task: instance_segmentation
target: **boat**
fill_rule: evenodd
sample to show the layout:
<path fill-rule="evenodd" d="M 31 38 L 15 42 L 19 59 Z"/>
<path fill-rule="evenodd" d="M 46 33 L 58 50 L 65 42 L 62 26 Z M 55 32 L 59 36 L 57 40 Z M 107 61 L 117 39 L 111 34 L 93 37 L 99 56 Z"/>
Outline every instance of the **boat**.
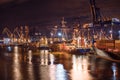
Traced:
<path fill-rule="evenodd" d="M 49 46 L 39 46 L 38 49 L 41 50 L 49 50 Z"/>
<path fill-rule="evenodd" d="M 77 48 L 75 49 L 70 51 L 70 53 L 75 54 L 84 55 L 91 52 L 91 49 L 89 48 Z"/>
<path fill-rule="evenodd" d="M 111 52 L 110 52 L 103 50 L 102 50 L 98 48 L 94 48 L 95 52 L 97 56 L 105 59 L 117 62 L 120 62 L 120 56 Z"/>
<path fill-rule="evenodd" d="M 41 38 L 40 41 L 40 42 L 37 47 L 39 50 L 45 50 L 49 51 L 50 49 L 49 45 L 48 44 L 48 38 L 47 40 L 46 36 L 45 36 Z"/>
<path fill-rule="evenodd" d="M 70 51 L 70 53 L 74 54 L 78 54 L 83 55 L 89 53 L 93 52 L 92 51 L 90 45 L 88 44 L 87 43 L 85 39 L 86 38 L 78 37 L 77 40 L 76 44 L 76 48 Z"/>

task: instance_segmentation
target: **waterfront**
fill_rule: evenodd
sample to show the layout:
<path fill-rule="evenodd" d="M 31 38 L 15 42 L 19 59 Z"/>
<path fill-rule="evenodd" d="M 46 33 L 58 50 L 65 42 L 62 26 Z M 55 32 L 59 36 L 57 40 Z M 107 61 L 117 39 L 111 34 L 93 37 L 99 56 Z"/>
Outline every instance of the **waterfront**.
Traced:
<path fill-rule="evenodd" d="M 120 78 L 120 71 L 119 66 L 120 68 L 120 63 L 114 62 L 100 58 L 95 55 L 74 55 L 64 52 L 54 52 L 56 53 L 45 51 L 39 51 L 33 52 L 30 50 L 26 52 L 23 52 L 21 48 L 15 46 L 13 51 L 9 52 L 5 51 L 1 51 L 0 54 L 0 79 L 3 80 L 119 80 Z"/>

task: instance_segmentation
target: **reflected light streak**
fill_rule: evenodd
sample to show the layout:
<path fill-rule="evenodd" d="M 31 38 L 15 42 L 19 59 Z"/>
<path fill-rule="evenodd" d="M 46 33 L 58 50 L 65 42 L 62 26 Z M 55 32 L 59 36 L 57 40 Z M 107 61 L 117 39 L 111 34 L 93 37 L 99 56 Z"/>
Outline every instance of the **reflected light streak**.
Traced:
<path fill-rule="evenodd" d="M 45 60 L 45 65 L 48 65 L 48 52 L 44 54 L 46 55 L 44 56 Z"/>
<path fill-rule="evenodd" d="M 17 46 L 14 47 L 13 60 L 13 76 L 14 80 L 22 80 L 22 76 L 20 70 L 21 66 L 20 65 L 19 59 L 18 48 Z"/>
<path fill-rule="evenodd" d="M 56 72 L 56 65 L 51 65 L 49 66 L 49 70 L 50 74 L 49 72 L 50 80 L 56 80 L 55 74 L 56 74 L 55 70 Z"/>
<path fill-rule="evenodd" d="M 39 74 L 40 80 L 49 80 L 50 79 L 49 74 L 49 66 L 48 65 L 44 65 L 43 67 L 43 65 L 39 65 Z"/>
<path fill-rule="evenodd" d="M 49 53 L 48 50 L 40 50 L 40 53 Z"/>
<path fill-rule="evenodd" d="M 34 79 L 34 75 L 33 72 L 34 74 L 33 68 L 33 64 L 28 64 L 28 77 L 29 75 L 28 80 L 36 80 Z"/>
<path fill-rule="evenodd" d="M 54 61 L 55 59 L 53 54 L 50 54 L 50 64 L 53 65 L 54 63 Z"/>
<path fill-rule="evenodd" d="M 15 46 L 14 48 L 14 52 L 17 53 L 18 53 L 18 46 Z"/>
<path fill-rule="evenodd" d="M 65 77 L 66 74 L 64 68 L 62 64 L 58 64 L 56 67 L 56 80 L 66 80 L 66 75 Z"/>
<path fill-rule="evenodd" d="M 113 63 L 111 69 L 112 67 L 113 75 L 113 80 L 117 80 L 117 76 L 116 78 L 117 74 L 117 68 L 116 63 Z"/>
<path fill-rule="evenodd" d="M 88 57 L 84 58 L 83 59 L 83 63 L 82 61 L 83 69 L 83 70 L 87 71 L 88 69 L 89 64 L 88 64 L 87 60 L 88 62 L 87 58 Z"/>
<path fill-rule="evenodd" d="M 44 65 L 44 53 L 40 53 L 40 61 L 41 65 Z"/>
<path fill-rule="evenodd" d="M 19 55 L 16 53 L 14 53 L 14 59 L 13 57 L 14 63 L 15 64 L 19 64 Z"/>
<path fill-rule="evenodd" d="M 12 51 L 12 48 L 9 46 L 7 47 L 8 51 Z"/>
<path fill-rule="evenodd" d="M 48 65 L 48 59 L 49 55 L 48 57 L 49 53 L 48 52 L 43 50 L 44 51 L 40 50 L 42 51 L 40 54 L 40 61 L 41 65 Z"/>
<path fill-rule="evenodd" d="M 32 60 L 32 52 L 33 51 L 29 50 L 28 55 L 28 63 L 31 64 L 33 63 L 31 62 Z"/>
<path fill-rule="evenodd" d="M 73 64 L 72 68 L 74 68 L 69 72 L 71 72 L 70 77 L 71 75 L 72 80 L 92 80 L 92 78 L 90 74 L 89 75 L 88 66 L 89 66 L 88 61 L 86 56 L 84 57 L 85 56 L 80 56 L 76 57 L 74 54 L 72 57 Z"/>
<path fill-rule="evenodd" d="M 14 64 L 18 64 L 17 63 L 19 64 L 19 60 L 18 47 L 16 45 L 14 48 L 14 52 L 13 56 Z"/>

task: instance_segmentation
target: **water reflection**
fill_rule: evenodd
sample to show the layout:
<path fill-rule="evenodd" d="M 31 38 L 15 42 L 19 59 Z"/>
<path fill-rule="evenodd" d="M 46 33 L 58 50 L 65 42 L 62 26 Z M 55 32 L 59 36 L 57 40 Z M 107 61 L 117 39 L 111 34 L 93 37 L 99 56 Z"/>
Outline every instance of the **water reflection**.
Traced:
<path fill-rule="evenodd" d="M 67 80 L 67 77 L 66 72 L 63 65 L 62 64 L 58 64 L 56 67 L 56 80 Z"/>
<path fill-rule="evenodd" d="M 88 57 L 86 56 L 80 56 L 76 57 L 74 54 L 72 57 L 73 66 L 72 64 L 72 70 L 69 72 L 71 72 L 70 75 L 72 79 L 73 80 L 92 80 L 92 78 L 89 72 L 88 67 L 89 66 L 88 61 Z"/>
<path fill-rule="evenodd" d="M 30 49 L 27 54 L 28 62 L 27 67 L 28 79 L 29 80 L 35 80 L 34 75 L 34 71 L 32 61 L 32 51 Z"/>
<path fill-rule="evenodd" d="M 49 54 L 47 50 L 41 50 L 40 53 L 40 59 L 41 65 L 48 65 L 48 56 L 49 58 L 48 54 Z"/>
<path fill-rule="evenodd" d="M 28 63 L 31 64 L 32 64 L 32 51 L 30 49 L 28 52 Z"/>
<path fill-rule="evenodd" d="M 50 65 L 53 65 L 55 60 L 55 58 L 53 54 L 49 54 L 50 61 Z"/>
<path fill-rule="evenodd" d="M 54 62 L 55 58 L 53 54 L 43 51 L 40 53 L 40 58 L 41 64 L 39 66 L 39 72 L 40 80 L 67 80 L 66 73 L 66 72 L 63 65 L 61 64 L 56 64 L 55 66 Z"/>
<path fill-rule="evenodd" d="M 18 53 L 18 47 L 16 46 L 14 47 L 13 60 L 13 66 L 12 64 L 13 68 L 12 66 L 13 70 L 12 68 L 13 72 L 13 80 L 22 80 L 21 70 L 20 72 L 21 68 L 20 61 L 19 51 Z"/>
<path fill-rule="evenodd" d="M 120 80 L 120 68 L 119 70 L 120 65 L 119 63 L 108 61 L 97 57 L 92 55 L 91 56 L 81 55 L 73 55 L 66 53 L 58 53 L 60 52 L 55 53 L 51 53 L 47 51 L 43 50 L 45 51 L 32 52 L 30 49 L 30 51 L 21 53 L 23 51 L 20 51 L 19 47 L 15 46 L 12 52 L 8 54 L 10 55 L 5 57 L 4 59 L 0 58 L 0 63 L 5 64 L 0 66 L 0 76 L 1 80 L 8 80 L 6 79 L 13 80 Z M 25 57 L 28 60 L 21 60 Z M 2 79 L 1 77 L 2 75 Z"/>
<path fill-rule="evenodd" d="M 47 51 L 49 50 L 44 50 L 42 51 L 41 49 L 40 54 L 40 64 L 43 65 L 49 65 L 47 64 L 53 65 L 54 63 L 55 58 L 54 55 L 49 52 Z"/>
<path fill-rule="evenodd" d="M 12 51 L 12 47 L 8 46 L 7 49 L 8 52 L 11 52 Z"/>
<path fill-rule="evenodd" d="M 58 64 L 56 65 L 47 65 L 41 66 L 40 64 L 39 68 L 39 72 L 40 80 L 69 80 L 67 78 L 67 74 L 65 70 L 63 65 L 62 64 Z"/>
<path fill-rule="evenodd" d="M 116 63 L 112 63 L 112 68 L 111 66 L 113 74 L 112 80 L 119 80 L 117 78 L 118 72 L 117 68 Z"/>
<path fill-rule="evenodd" d="M 49 72 L 50 80 L 56 80 L 56 76 L 55 78 L 56 70 L 55 72 L 56 68 L 56 65 L 50 65 L 49 68 Z"/>
<path fill-rule="evenodd" d="M 27 67 L 28 75 L 28 80 L 35 80 L 34 75 L 34 73 L 33 64 L 28 64 L 28 69 Z"/>

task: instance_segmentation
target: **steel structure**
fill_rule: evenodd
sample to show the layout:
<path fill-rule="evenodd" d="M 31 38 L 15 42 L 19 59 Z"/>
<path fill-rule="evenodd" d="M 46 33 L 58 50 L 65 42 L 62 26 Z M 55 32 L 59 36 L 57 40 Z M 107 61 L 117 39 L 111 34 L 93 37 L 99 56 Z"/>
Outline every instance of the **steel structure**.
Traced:
<path fill-rule="evenodd" d="M 2 33 L 4 34 L 5 32 L 7 34 L 8 38 L 12 39 L 13 37 L 13 33 L 6 27 L 5 27 Z"/>
<path fill-rule="evenodd" d="M 90 6 L 92 17 L 93 26 L 97 25 L 96 24 L 102 27 L 106 24 L 111 24 L 112 22 L 112 20 L 110 19 L 105 19 L 101 14 L 100 8 L 97 7 L 96 4 L 95 0 L 90 0 Z"/>

